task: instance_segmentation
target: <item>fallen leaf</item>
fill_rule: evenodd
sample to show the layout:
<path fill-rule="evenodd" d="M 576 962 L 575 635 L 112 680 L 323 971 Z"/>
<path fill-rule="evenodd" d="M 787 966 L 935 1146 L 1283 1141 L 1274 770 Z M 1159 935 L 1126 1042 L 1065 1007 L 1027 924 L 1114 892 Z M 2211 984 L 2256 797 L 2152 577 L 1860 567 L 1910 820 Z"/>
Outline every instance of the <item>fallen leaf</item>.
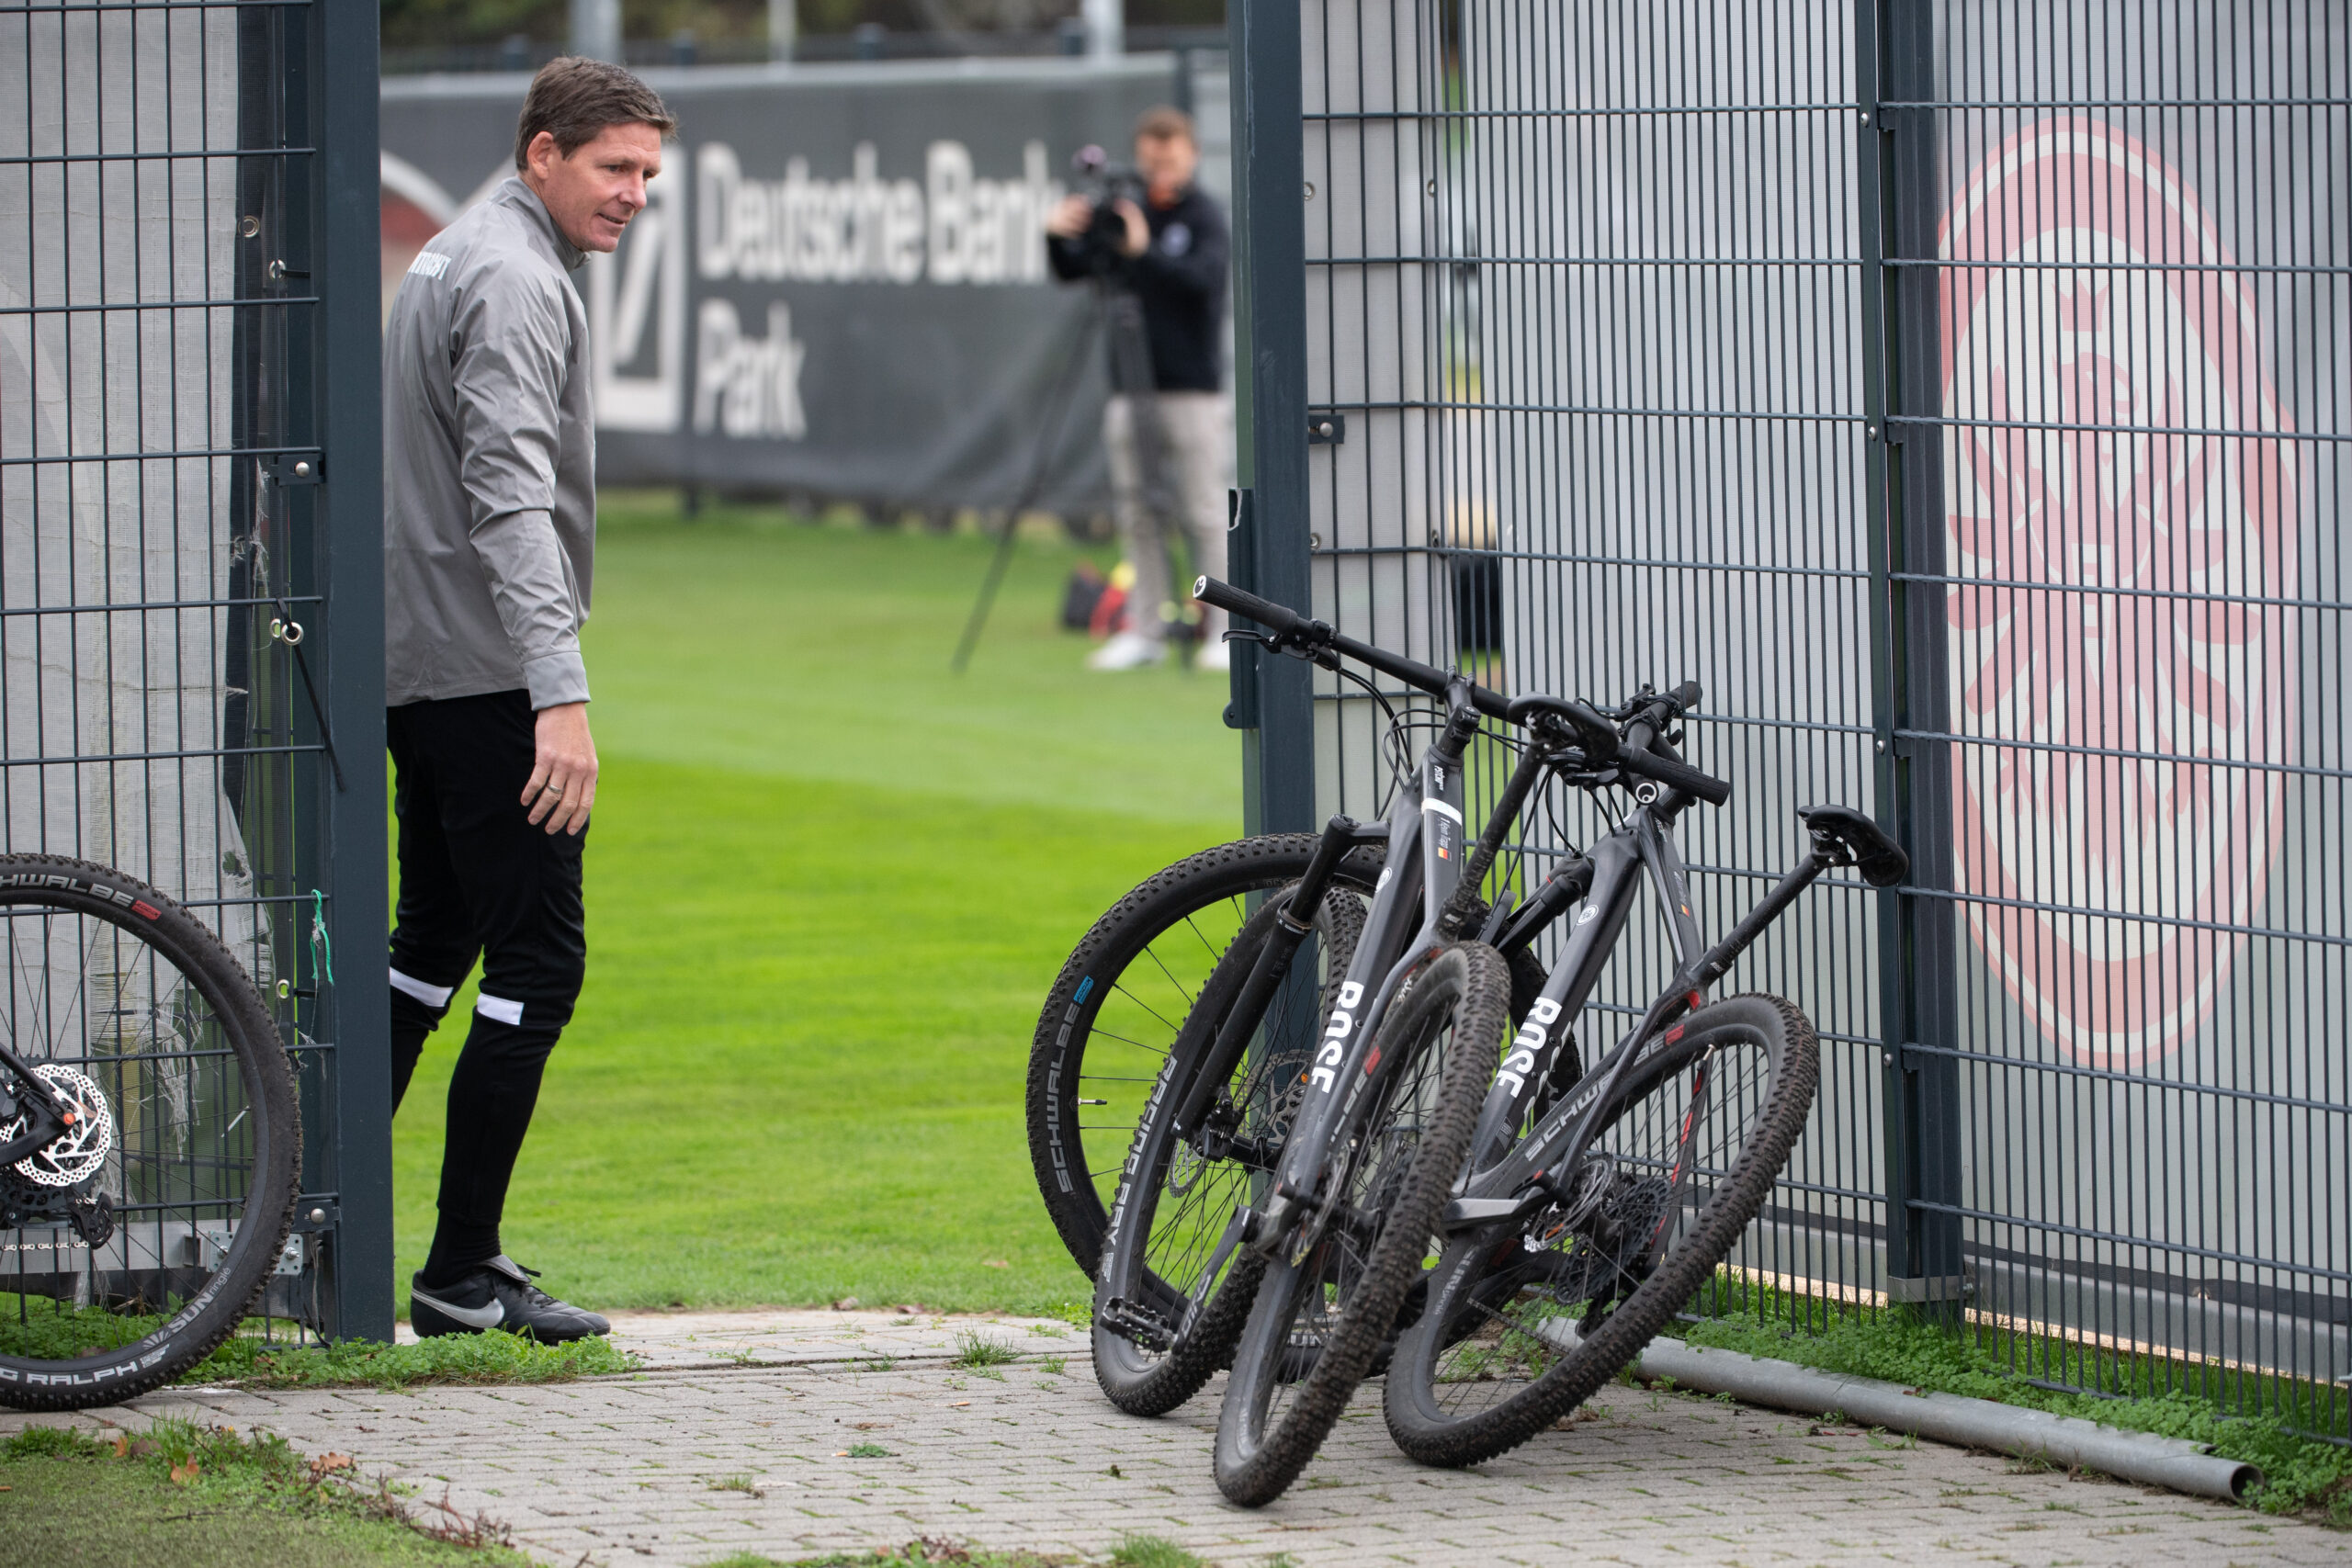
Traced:
<path fill-rule="evenodd" d="M 957 1408 L 968 1406 L 971 1403 L 968 1399 L 964 1401 L 951 1402 L 950 1408 Z"/>
<path fill-rule="evenodd" d="M 183 1464 L 174 1465 L 169 1472 L 170 1479 L 176 1483 L 186 1483 L 196 1479 L 198 1473 L 198 1464 L 193 1458 Z"/>
<path fill-rule="evenodd" d="M 128 1457 L 129 1446 L 129 1438 L 127 1434 L 118 1433 L 114 1439 L 112 1446 L 115 1456 L 119 1459 Z"/>
<path fill-rule="evenodd" d="M 331 1451 L 313 1457 L 309 1462 L 307 1467 L 310 1480 L 315 1483 L 334 1473 L 356 1469 L 356 1460 L 351 1455 Z"/>
<path fill-rule="evenodd" d="M 984 1259 L 981 1266 L 998 1269 L 1009 1269 L 1011 1265 L 1009 1260 L 990 1259 Z"/>

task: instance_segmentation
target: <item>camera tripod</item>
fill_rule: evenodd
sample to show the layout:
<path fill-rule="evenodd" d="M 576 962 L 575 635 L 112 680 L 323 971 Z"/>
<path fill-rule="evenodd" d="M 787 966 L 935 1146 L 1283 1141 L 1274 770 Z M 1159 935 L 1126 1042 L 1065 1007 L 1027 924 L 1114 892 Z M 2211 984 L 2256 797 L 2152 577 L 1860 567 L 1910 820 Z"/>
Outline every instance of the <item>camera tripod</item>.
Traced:
<path fill-rule="evenodd" d="M 1052 454 L 1059 447 L 1098 334 L 1108 334 L 1111 355 L 1111 392 L 1129 397 L 1138 412 L 1134 430 L 1144 473 L 1159 474 L 1164 435 L 1154 398 L 1153 375 L 1139 299 L 1119 278 L 1115 265 L 1119 258 L 1098 231 L 1090 239 L 1088 287 L 1094 304 L 1080 319 L 1049 398 L 1052 413 L 1040 423 L 1026 476 L 999 529 L 988 570 L 951 661 L 952 672 L 966 671 L 1008 567 L 1019 519 L 1042 492 Z M 1109 210 L 1106 199 L 1097 213 Z"/>

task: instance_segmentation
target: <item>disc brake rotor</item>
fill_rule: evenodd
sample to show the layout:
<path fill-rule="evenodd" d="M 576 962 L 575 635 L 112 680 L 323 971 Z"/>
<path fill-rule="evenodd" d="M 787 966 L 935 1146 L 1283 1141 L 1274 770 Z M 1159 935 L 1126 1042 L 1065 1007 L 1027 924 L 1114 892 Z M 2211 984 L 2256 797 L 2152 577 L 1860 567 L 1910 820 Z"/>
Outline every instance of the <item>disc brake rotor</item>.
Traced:
<path fill-rule="evenodd" d="M 113 1145 L 112 1118 L 98 1085 L 85 1074 L 60 1063 L 46 1062 L 33 1066 L 32 1074 L 71 1104 L 75 1113 L 74 1124 L 50 1143 L 15 1164 L 14 1171 L 39 1186 L 61 1189 L 78 1185 L 98 1172 Z M 28 1114 L 0 1123 L 0 1144 L 21 1135 L 28 1123 Z"/>

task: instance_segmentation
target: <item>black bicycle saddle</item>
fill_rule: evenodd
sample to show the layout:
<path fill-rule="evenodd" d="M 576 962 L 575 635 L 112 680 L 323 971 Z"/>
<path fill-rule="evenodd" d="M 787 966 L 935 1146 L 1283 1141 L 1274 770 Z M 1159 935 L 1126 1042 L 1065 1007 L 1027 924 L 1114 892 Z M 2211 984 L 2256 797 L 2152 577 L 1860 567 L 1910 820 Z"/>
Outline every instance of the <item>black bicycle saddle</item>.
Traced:
<path fill-rule="evenodd" d="M 1849 807 L 1829 805 L 1800 807 L 1797 812 L 1817 841 L 1834 844 L 1857 866 L 1864 881 L 1873 886 L 1883 887 L 1902 883 L 1908 872 L 1908 856 L 1869 817 Z"/>

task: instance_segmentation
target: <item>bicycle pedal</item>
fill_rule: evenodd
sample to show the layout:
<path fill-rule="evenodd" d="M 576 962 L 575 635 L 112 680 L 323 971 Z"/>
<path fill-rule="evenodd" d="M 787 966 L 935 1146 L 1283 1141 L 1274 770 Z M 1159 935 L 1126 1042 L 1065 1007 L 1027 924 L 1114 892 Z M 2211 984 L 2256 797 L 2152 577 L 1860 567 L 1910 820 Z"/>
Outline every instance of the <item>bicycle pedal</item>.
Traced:
<path fill-rule="evenodd" d="M 1176 1337 L 1175 1326 L 1151 1309 L 1114 1297 L 1097 1315 L 1097 1322 L 1111 1332 L 1148 1350 L 1163 1353 L 1172 1348 Z"/>

